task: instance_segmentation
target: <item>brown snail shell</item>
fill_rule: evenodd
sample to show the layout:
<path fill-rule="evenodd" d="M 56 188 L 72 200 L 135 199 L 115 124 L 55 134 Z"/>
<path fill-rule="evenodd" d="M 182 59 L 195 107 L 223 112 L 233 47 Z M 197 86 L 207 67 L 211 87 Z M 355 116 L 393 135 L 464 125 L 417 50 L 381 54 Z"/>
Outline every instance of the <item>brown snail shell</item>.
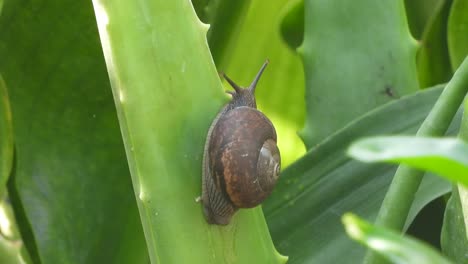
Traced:
<path fill-rule="evenodd" d="M 232 99 L 218 115 L 211 126 L 207 138 L 204 155 L 203 174 L 202 200 L 205 217 L 209 223 L 214 224 L 226 225 L 238 208 L 251 208 L 257 206 L 270 194 L 278 179 L 280 168 L 280 154 L 276 144 L 276 132 L 270 120 L 262 113 L 256 109 L 256 104 L 254 95 L 255 87 L 268 62 L 267 60 L 250 86 L 245 89 L 239 87 L 225 75 L 226 80 L 233 86 L 236 92 L 230 92 Z"/>

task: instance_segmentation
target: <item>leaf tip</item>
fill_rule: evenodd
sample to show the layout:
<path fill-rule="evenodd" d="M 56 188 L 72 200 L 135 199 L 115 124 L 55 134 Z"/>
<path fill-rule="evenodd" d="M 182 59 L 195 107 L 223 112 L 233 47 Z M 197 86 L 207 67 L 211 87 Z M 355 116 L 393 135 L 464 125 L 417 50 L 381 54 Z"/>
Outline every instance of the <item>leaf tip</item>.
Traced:
<path fill-rule="evenodd" d="M 346 154 L 351 157 L 358 160 L 363 161 L 368 161 L 372 160 L 372 153 L 370 153 L 368 148 L 366 146 L 367 144 L 366 139 L 362 139 L 355 141 L 350 145 L 346 151 Z"/>
<path fill-rule="evenodd" d="M 360 222 L 357 216 L 351 213 L 345 213 L 342 217 L 342 222 L 345 228 L 345 230 L 349 237 L 350 237 L 356 240 L 361 240 L 364 235 L 364 233 L 360 227 Z"/>
<path fill-rule="evenodd" d="M 296 52 L 302 57 L 304 57 L 304 42 L 303 42 L 296 48 Z"/>

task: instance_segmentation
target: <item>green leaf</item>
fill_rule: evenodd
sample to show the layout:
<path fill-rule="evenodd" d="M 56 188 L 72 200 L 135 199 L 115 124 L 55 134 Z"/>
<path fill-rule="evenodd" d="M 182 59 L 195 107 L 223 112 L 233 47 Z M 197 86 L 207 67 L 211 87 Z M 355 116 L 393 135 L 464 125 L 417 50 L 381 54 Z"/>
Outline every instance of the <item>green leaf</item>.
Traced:
<path fill-rule="evenodd" d="M 468 263 L 467 254 L 468 256 L 468 189 L 460 184 L 458 184 L 453 186 L 452 196 L 448 202 L 443 224 L 442 234 L 441 235 L 441 245 L 443 252 L 458 263 Z M 459 134 L 459 138 L 468 143 L 468 101 L 465 100 L 464 107 L 465 112 L 463 116 Z"/>
<path fill-rule="evenodd" d="M 459 184 L 458 187 L 462 211 L 461 214 L 463 215 L 465 224 L 465 228 L 467 231 L 467 239 L 468 237 L 468 188 L 464 187 Z M 464 108 L 464 114 L 462 120 L 462 122 L 459 134 L 459 138 L 463 140 L 464 142 L 468 142 L 468 101 L 466 100 L 465 99 Z"/>
<path fill-rule="evenodd" d="M 350 122 L 371 110 L 385 103 L 416 91 L 419 87 L 416 75 L 416 66 L 414 61 L 417 47 L 416 42 L 410 35 L 405 15 L 403 1 L 375 1 L 371 0 L 343 1 L 336 0 L 324 1 L 316 1 L 306 0 L 305 5 L 305 31 L 304 42 L 301 48 L 303 57 L 306 80 L 306 95 L 307 111 L 305 128 L 300 132 L 308 150 L 325 138 Z"/>
<path fill-rule="evenodd" d="M 10 215 L 6 215 L 5 210 L 6 184 L 11 172 L 13 164 L 13 154 L 14 152 L 13 137 L 12 118 L 9 99 L 6 85 L 1 75 L 0 76 L 0 197 L 3 201 L 0 202 L 0 220 L 3 222 L 7 221 L 12 227 L 15 223 L 9 223 L 15 219 Z M 21 240 L 17 235 L 11 234 L 7 231 L 13 232 L 13 230 L 5 230 L 1 228 L 5 225 L 0 225 L 0 263 L 21 263 L 22 260 L 19 254 L 23 246 Z M 0 0 L 0 12 L 3 3 Z"/>
<path fill-rule="evenodd" d="M 423 33 L 430 25 L 432 20 L 437 14 L 441 7 L 447 0 L 405 0 L 405 7 L 408 20 L 409 27 L 413 36 L 417 39 L 421 39 Z"/>
<path fill-rule="evenodd" d="M 220 71 L 224 72 L 239 85 L 244 86 L 249 84 L 264 61 L 268 58 L 270 63 L 256 89 L 257 107 L 270 118 L 275 126 L 278 136 L 278 146 L 281 151 L 282 167 L 286 166 L 304 154 L 305 150 L 302 140 L 298 137 L 297 132 L 303 126 L 305 110 L 304 91 L 304 75 L 300 56 L 286 46 L 278 32 L 278 26 L 281 21 L 283 8 L 288 5 L 289 0 L 273 0 L 269 1 L 252 1 L 241 27 L 237 38 L 230 44 L 230 48 L 225 52 L 229 54 L 229 59 L 223 61 Z"/>
<path fill-rule="evenodd" d="M 442 88 L 438 87 L 407 96 L 378 108 L 370 112 L 320 143 L 302 158 L 283 171 L 271 198 L 266 201 L 264 209 L 273 238 L 279 251 L 290 256 L 289 263 L 361 263 L 364 253 L 363 249 L 348 239 L 340 225 L 340 216 L 344 213 L 350 211 L 358 213 L 367 219 L 373 219 L 377 213 L 396 167 L 385 164 L 368 164 L 352 160 L 344 154 L 351 142 L 360 137 L 382 134 L 414 133 L 441 93 Z M 407 226 L 423 206 L 451 189 L 449 183 L 437 177 L 426 177 L 418 191 L 411 213 L 407 220 Z M 460 116 L 458 116 L 450 132 L 458 130 Z M 303 245 L 307 245 L 306 251 Z"/>
<path fill-rule="evenodd" d="M 213 1 L 217 4 L 212 7 L 212 19 L 209 20 L 210 28 L 208 32 L 208 41 L 211 53 L 217 67 L 221 69 L 225 66 L 226 62 L 230 60 L 232 55 L 230 51 L 235 40 L 239 36 L 240 30 L 246 16 L 249 7 L 252 1 L 244 0 L 228 1 L 230 0 L 223 0 L 219 1 Z"/>
<path fill-rule="evenodd" d="M 210 4 L 214 2 L 216 2 L 212 0 L 193 0 L 191 1 L 197 14 L 201 21 L 205 23 L 209 23 L 210 17 L 209 12 Z"/>
<path fill-rule="evenodd" d="M 438 84 L 447 82 L 450 78 L 452 74 L 452 70 L 450 68 L 450 62 L 448 54 L 447 39 L 447 22 L 452 1 L 448 0 L 446 1 L 440 1 L 435 9 L 424 30 L 421 41 L 421 47 L 418 51 L 417 58 L 418 76 L 421 88 L 429 87 Z M 426 3 L 422 4 L 419 6 L 426 6 Z"/>
<path fill-rule="evenodd" d="M 391 184 L 386 194 L 378 215 L 376 219 L 376 224 L 398 230 L 403 230 L 407 217 L 414 199 L 414 195 L 420 186 L 424 173 L 420 170 L 403 165 L 400 165 L 395 174 Z M 460 107 L 459 107 L 468 91 L 468 59 L 466 59 L 455 73 L 449 82 L 417 132 L 416 136 L 441 136 L 445 134 L 450 124 Z M 376 261 L 373 254 L 369 254 L 364 263 L 373 263 Z"/>
<path fill-rule="evenodd" d="M 367 162 L 380 162 L 385 161 L 395 163 L 401 163 L 413 167 L 435 173 L 452 181 L 462 183 L 468 186 L 468 145 L 459 139 L 453 138 L 438 138 L 422 137 L 400 136 L 394 136 L 392 137 L 377 137 L 362 139 L 353 144 L 348 150 L 348 154 L 359 160 Z"/>
<path fill-rule="evenodd" d="M 9 99 L 6 85 L 1 75 L 0 76 L 0 197 L 4 197 L 5 192 L 6 188 L 6 183 L 9 177 L 12 168 L 13 162 L 13 154 L 14 152 L 13 137 L 12 118 Z"/>
<path fill-rule="evenodd" d="M 444 252 L 450 257 L 458 263 L 468 263 L 467 254 L 468 256 L 468 189 L 460 184 L 458 184 L 453 186 L 452 196 L 447 205 L 447 209 L 445 213 L 444 221 L 441 238 L 441 245 Z M 460 129 L 459 138 L 465 142 L 468 142 L 468 101 L 465 99 L 464 108 L 465 112 L 464 112 Z"/>
<path fill-rule="evenodd" d="M 277 253 L 271 240 L 261 208 L 241 210 L 236 213 L 228 226 L 209 225 L 203 215 L 202 205 L 194 200 L 201 194 L 203 150 L 208 129 L 220 108 L 227 98 L 224 93 L 206 41 L 207 26 L 199 21 L 190 2 L 186 1 L 146 0 L 138 1 L 117 1 L 95 0 L 94 5 L 103 49 L 111 82 L 135 191 L 146 238 L 151 261 L 161 263 L 284 263 L 286 259 Z"/>
<path fill-rule="evenodd" d="M 304 38 L 304 0 L 296 0 L 288 2 L 285 7 L 282 16 L 280 27 L 280 31 L 283 39 L 290 48 L 294 50 L 299 47 L 302 43 Z"/>
<path fill-rule="evenodd" d="M 426 244 L 413 238 L 406 236 L 404 236 L 394 231 L 380 227 L 374 226 L 367 222 L 350 213 L 343 215 L 342 220 L 348 235 L 355 240 L 363 244 L 381 254 L 393 263 L 401 264 L 416 263 L 439 264 L 448 264 L 452 263 L 444 257 L 433 248 Z"/>
<path fill-rule="evenodd" d="M 8 86 L 12 112 L 16 154 L 16 164 L 8 188 L 23 239 L 34 263 L 148 263 L 148 257 L 119 128 L 98 36 L 93 10 L 90 1 L 60 1 L 5 1 L 0 19 L 0 59 L 0 70 Z"/>
<path fill-rule="evenodd" d="M 468 188 L 464 187 L 465 186 L 458 185 L 458 187 L 460 199 L 462 206 L 462 213 L 465 225 L 465 229 L 467 229 L 467 230 L 466 234 L 468 239 Z"/>
<path fill-rule="evenodd" d="M 448 46 L 451 65 L 454 72 L 463 61 L 468 54 L 468 1 L 464 0 L 454 0 L 452 6 L 450 10 L 450 15 L 448 21 Z"/>
<path fill-rule="evenodd" d="M 19 255 L 22 247 L 21 241 L 14 241 L 14 242 L 6 240 L 3 236 L 0 236 L 0 262 L 2 263 L 15 264 L 20 264 L 31 263 L 28 259 L 24 259 Z"/>
<path fill-rule="evenodd" d="M 442 251 L 455 262 L 460 264 L 464 264 L 468 263 L 468 244 L 467 231 L 463 215 L 463 210 L 459 193 L 459 188 L 455 185 L 453 189 L 452 194 L 447 204 L 444 219 L 441 236 L 441 243 Z"/>

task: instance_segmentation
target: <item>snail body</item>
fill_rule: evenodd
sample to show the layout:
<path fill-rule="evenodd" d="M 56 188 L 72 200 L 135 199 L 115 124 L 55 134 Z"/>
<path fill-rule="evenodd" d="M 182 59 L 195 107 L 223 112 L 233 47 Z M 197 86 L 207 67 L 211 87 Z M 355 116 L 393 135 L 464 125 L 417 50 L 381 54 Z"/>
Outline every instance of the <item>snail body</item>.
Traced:
<path fill-rule="evenodd" d="M 264 114 L 257 110 L 254 94 L 256 85 L 268 62 L 265 62 L 251 85 L 245 89 L 238 86 L 226 76 L 224 76 L 236 91 L 230 92 L 232 99 L 217 116 L 210 127 L 205 145 L 203 161 L 203 174 L 202 195 L 201 199 L 206 220 L 211 224 L 227 225 L 234 214 L 239 208 L 251 208 L 257 206 L 271 193 L 279 176 L 280 166 L 280 154 L 276 144 L 277 138 L 275 129 L 271 122 Z"/>

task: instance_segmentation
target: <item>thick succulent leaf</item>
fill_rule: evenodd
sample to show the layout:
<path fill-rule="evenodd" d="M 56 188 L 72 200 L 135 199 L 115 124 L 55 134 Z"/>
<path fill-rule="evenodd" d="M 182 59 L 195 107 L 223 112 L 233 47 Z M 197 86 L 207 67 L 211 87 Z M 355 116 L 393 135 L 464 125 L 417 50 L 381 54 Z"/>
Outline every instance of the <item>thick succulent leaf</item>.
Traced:
<path fill-rule="evenodd" d="M 304 154 L 305 150 L 301 140 L 297 135 L 297 131 L 303 126 L 305 109 L 304 92 L 304 80 L 302 64 L 299 56 L 285 45 L 278 31 L 278 26 L 281 21 L 281 16 L 284 7 L 288 5 L 289 0 L 272 0 L 270 1 L 252 1 L 238 35 L 237 39 L 233 40 L 231 47 L 225 52 L 229 59 L 222 59 L 219 70 L 225 73 L 239 85 L 244 86 L 250 84 L 256 73 L 264 61 L 268 58 L 271 62 L 262 77 L 256 90 L 258 108 L 268 116 L 274 124 L 278 135 L 278 143 L 282 158 L 282 167 L 286 166 Z"/>
<path fill-rule="evenodd" d="M 8 86 L 11 104 L 16 152 L 16 163 L 9 190 L 24 241 L 35 263 L 147 263 L 148 259 L 145 242 L 138 214 L 110 87 L 105 68 L 92 6 L 89 1 L 61 1 L 40 2 L 34 1 L 5 1 L 0 19 L 0 70 Z"/>
<path fill-rule="evenodd" d="M 411 134 L 415 132 L 434 104 L 441 92 L 441 87 L 420 92 L 400 99 L 373 110 L 323 141 L 283 172 L 271 199 L 265 204 L 264 209 L 271 232 L 279 251 L 291 257 L 289 263 L 359 263 L 363 258 L 364 250 L 348 239 L 340 224 L 340 218 L 343 213 L 352 211 L 370 220 L 375 218 L 396 167 L 385 164 L 368 164 L 350 159 L 345 155 L 345 151 L 351 143 L 359 137 L 383 134 Z M 407 219 L 408 224 L 420 209 L 431 200 L 449 191 L 451 187 L 448 182 L 433 176 L 425 178 L 416 196 L 411 215 Z M 460 119 L 459 115 L 450 131 L 457 130 Z M 307 250 L 303 249 L 306 244 Z"/>
<path fill-rule="evenodd" d="M 241 210 L 234 215 L 229 226 L 208 225 L 203 215 L 202 205 L 195 200 L 201 194 L 203 153 L 206 137 L 210 124 L 226 99 L 217 72 L 207 45 L 206 34 L 208 27 L 199 21 L 190 2 L 159 0 L 125 1 L 94 0 L 94 5 L 103 49 L 109 74 L 134 185 L 151 261 L 155 263 L 283 263 L 286 259 L 277 253 L 271 240 L 261 208 Z"/>
<path fill-rule="evenodd" d="M 459 193 L 459 188 L 455 185 L 453 189 L 452 194 L 447 204 L 441 236 L 441 243 L 442 251 L 455 262 L 460 264 L 464 264 L 468 263 L 468 241 L 467 230 L 462 211 L 463 211 Z"/>
<path fill-rule="evenodd" d="M 454 72 L 463 61 L 468 54 L 468 1 L 464 0 L 454 0 L 451 8 L 450 13 L 448 24 L 448 46 L 451 65 Z"/>
<path fill-rule="evenodd" d="M 411 37 L 407 24 L 403 1 L 377 1 L 371 0 L 343 1 L 336 0 L 322 1 L 305 0 L 305 34 L 302 49 L 306 82 L 306 94 L 307 112 L 305 126 L 301 133 L 308 150 L 342 127 L 371 110 L 390 101 L 418 90 L 418 82 L 416 76 L 415 58 L 417 45 L 415 40 Z"/>
<path fill-rule="evenodd" d="M 426 244 L 413 238 L 407 236 L 403 236 L 399 233 L 392 230 L 380 227 L 374 226 L 367 222 L 352 214 L 345 214 L 342 219 L 346 231 L 350 237 L 382 255 L 393 263 L 398 264 L 418 263 L 435 264 L 450 264 L 451 262 L 440 254 L 438 251 Z"/>
<path fill-rule="evenodd" d="M 448 54 L 447 39 L 447 22 L 452 1 L 451 0 L 448 0 L 437 3 L 437 7 L 424 30 L 421 41 L 421 47 L 418 51 L 417 58 L 418 76 L 420 84 L 420 87 L 425 88 L 434 85 L 446 82 L 450 79 L 452 72 L 450 66 L 450 62 Z"/>
<path fill-rule="evenodd" d="M 461 140 L 456 138 L 437 138 L 423 137 L 396 136 L 392 137 L 378 137 L 362 139 L 353 144 L 348 151 L 348 154 L 357 159 L 366 162 L 385 162 L 399 163 L 434 173 L 444 177 L 449 180 L 462 183 L 468 186 L 468 145 Z"/>
<path fill-rule="evenodd" d="M 440 8 L 444 3 L 450 0 L 405 0 L 405 7 L 408 20 L 409 27 L 413 36 L 417 39 L 421 39 L 424 32 L 427 26 L 430 26 L 430 21 L 437 15 Z"/>

